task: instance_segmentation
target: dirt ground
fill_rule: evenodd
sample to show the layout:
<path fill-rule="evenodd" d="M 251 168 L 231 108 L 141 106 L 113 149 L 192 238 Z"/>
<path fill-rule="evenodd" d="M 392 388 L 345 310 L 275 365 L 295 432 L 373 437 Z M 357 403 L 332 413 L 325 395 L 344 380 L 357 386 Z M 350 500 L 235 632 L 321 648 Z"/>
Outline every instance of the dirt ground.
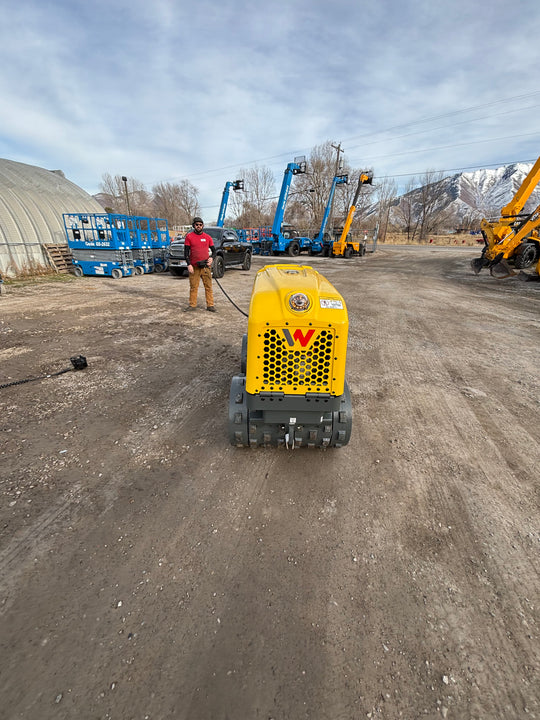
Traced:
<path fill-rule="evenodd" d="M 217 313 L 182 313 L 187 301 L 187 279 L 161 275 L 121 279 L 83 278 L 69 282 L 7 287 L 0 299 L 0 385 L 69 368 L 71 355 L 86 355 L 89 368 L 0 389 L 0 718 L 5 719 L 217 720 L 504 719 L 540 718 L 540 535 L 539 531 L 540 383 L 539 371 L 540 284 L 473 276 L 468 265 L 477 248 L 385 247 L 355 260 L 299 257 L 293 262 L 315 266 L 346 298 L 350 320 L 348 375 L 354 413 L 351 443 L 338 450 L 239 449 L 228 445 L 227 416 L 230 379 L 239 370 L 241 339 L 248 321 L 215 286 Z M 276 259 L 256 257 L 251 271 L 228 270 L 220 285 L 246 312 L 255 270 Z"/>

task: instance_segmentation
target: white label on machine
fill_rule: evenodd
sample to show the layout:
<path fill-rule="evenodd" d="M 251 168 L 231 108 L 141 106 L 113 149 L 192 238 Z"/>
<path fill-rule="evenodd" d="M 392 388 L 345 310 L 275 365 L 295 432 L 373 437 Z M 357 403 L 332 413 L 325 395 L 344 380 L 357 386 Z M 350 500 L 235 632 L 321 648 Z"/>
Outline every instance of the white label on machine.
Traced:
<path fill-rule="evenodd" d="M 94 269 L 96 274 L 104 274 L 104 268 L 99 266 L 95 266 Z"/>
<path fill-rule="evenodd" d="M 290 417 L 289 424 L 296 424 L 296 418 L 294 417 L 295 418 L 291 418 Z"/>
<path fill-rule="evenodd" d="M 320 307 L 324 309 L 343 309 L 343 301 L 336 299 L 330 299 L 320 298 Z"/>

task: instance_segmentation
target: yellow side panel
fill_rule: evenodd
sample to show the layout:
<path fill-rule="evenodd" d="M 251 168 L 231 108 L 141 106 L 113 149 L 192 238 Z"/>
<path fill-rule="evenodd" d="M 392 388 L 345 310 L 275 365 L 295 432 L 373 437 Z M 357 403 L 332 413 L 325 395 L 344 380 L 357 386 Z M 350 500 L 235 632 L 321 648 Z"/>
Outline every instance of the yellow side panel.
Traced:
<path fill-rule="evenodd" d="M 324 393 L 339 397 L 344 389 L 348 326 L 348 316 L 344 300 L 331 283 L 311 267 L 285 264 L 267 266 L 258 272 L 254 284 L 249 313 L 248 328 L 246 391 L 251 394 L 263 392 L 282 392 L 286 394 Z M 294 311 L 289 304 L 290 297 L 302 292 L 308 299 L 310 307 L 301 311 Z"/>

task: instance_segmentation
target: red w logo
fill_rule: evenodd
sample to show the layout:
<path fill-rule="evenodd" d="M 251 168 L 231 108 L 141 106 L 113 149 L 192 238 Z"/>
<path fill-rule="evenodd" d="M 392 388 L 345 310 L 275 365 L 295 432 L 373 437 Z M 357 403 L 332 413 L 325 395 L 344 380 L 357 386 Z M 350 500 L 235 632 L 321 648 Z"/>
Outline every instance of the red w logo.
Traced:
<path fill-rule="evenodd" d="M 294 346 L 295 342 L 298 341 L 302 347 L 306 347 L 309 343 L 315 331 L 314 329 L 310 329 L 304 334 L 300 328 L 296 329 L 292 335 L 289 329 L 283 328 L 283 333 L 290 347 Z"/>

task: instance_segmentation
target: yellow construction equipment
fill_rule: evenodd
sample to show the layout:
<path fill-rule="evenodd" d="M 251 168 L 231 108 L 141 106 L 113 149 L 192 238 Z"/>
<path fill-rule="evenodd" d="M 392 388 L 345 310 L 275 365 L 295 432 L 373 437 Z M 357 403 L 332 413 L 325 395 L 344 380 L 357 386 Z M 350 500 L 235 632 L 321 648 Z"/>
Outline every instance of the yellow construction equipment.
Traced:
<path fill-rule="evenodd" d="M 351 205 L 339 240 L 333 243 L 332 252 L 332 256 L 339 257 L 349 258 L 355 255 L 365 255 L 365 242 L 348 239 L 348 235 L 356 209 L 357 202 L 363 185 L 367 184 L 372 185 L 373 176 L 373 172 L 362 172 L 360 176 L 356 192 L 353 201 Z"/>
<path fill-rule="evenodd" d="M 247 334 L 243 336 L 240 373 L 232 378 L 229 405 L 229 437 L 232 445 L 250 447 L 267 446 L 327 448 L 345 446 L 350 439 L 352 422 L 352 403 L 345 375 L 348 328 L 348 316 L 344 299 L 329 281 L 311 267 L 291 264 L 267 265 L 256 274 L 250 304 Z"/>
<path fill-rule="evenodd" d="M 540 282 L 540 260 L 538 260 L 537 264 L 532 268 L 532 272 L 527 273 L 522 271 L 516 275 L 518 279 L 524 281 L 529 281 Z M 510 274 L 515 274 L 514 272 Z"/>
<path fill-rule="evenodd" d="M 540 257 L 540 245 L 538 228 L 540 227 L 540 204 L 530 213 L 522 213 L 523 208 L 540 180 L 540 157 L 533 166 L 510 202 L 501 211 L 501 215 L 498 220 L 492 221 L 486 219 L 482 220 L 481 227 L 485 245 L 481 257 L 471 261 L 472 270 L 477 274 L 484 268 L 489 268 L 491 274 L 497 278 L 503 278 L 513 274 L 511 265 L 518 269 L 524 269 L 533 265 Z"/>

